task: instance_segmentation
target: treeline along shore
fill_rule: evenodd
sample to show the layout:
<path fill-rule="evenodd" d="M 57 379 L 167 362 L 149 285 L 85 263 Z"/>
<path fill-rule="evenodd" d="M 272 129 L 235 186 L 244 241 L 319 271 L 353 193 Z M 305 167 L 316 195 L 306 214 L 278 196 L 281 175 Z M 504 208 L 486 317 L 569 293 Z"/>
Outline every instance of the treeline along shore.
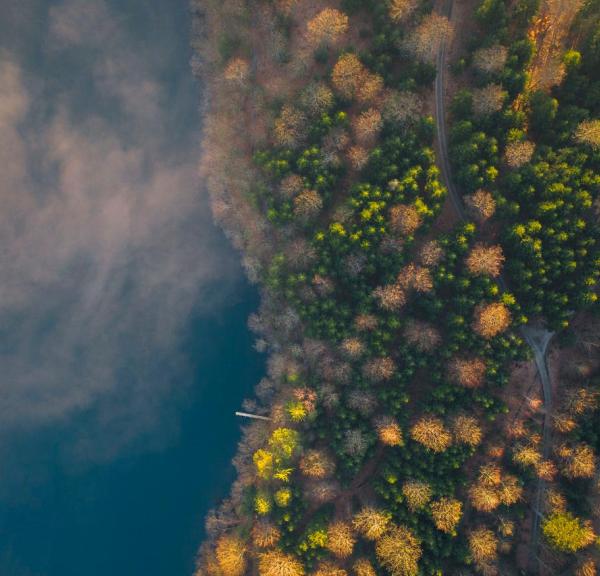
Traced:
<path fill-rule="evenodd" d="M 211 199 L 213 216 L 241 255 L 247 277 L 261 289 L 261 308 L 248 319 L 259 351 L 268 354 L 268 372 L 241 410 L 260 417 L 244 425 L 235 465 L 238 473 L 229 497 L 206 518 L 207 537 L 199 551 L 196 576 L 396 576 L 560 574 L 595 575 L 599 564 L 600 328 L 597 281 L 600 274 L 600 0 L 339 0 L 192 0 L 193 70 L 204 86 L 204 136 L 200 172 Z"/>

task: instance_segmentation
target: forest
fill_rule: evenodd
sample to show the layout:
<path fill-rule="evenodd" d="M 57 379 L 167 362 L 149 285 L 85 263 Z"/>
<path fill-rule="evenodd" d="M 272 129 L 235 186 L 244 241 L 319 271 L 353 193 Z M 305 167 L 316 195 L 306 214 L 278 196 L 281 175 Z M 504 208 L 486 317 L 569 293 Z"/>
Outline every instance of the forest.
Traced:
<path fill-rule="evenodd" d="M 200 171 L 211 195 L 213 215 L 242 256 L 246 273 L 261 291 L 261 308 L 248 319 L 259 351 L 268 354 L 268 373 L 242 408 L 262 418 L 244 426 L 235 465 L 238 474 L 229 496 L 206 520 L 206 539 L 199 549 L 196 576 L 401 576 L 558 574 L 592 576 L 600 569 L 600 308 L 597 283 L 600 272 L 600 0 L 340 0 L 193 0 L 193 70 L 208 85 L 204 99 L 205 133 Z"/>

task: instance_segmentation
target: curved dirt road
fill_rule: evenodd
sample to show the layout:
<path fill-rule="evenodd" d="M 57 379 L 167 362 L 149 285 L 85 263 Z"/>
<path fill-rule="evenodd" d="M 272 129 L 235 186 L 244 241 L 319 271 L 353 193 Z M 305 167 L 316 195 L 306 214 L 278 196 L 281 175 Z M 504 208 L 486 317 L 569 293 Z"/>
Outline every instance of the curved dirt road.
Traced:
<path fill-rule="evenodd" d="M 446 40 L 441 43 L 437 59 L 437 74 L 435 82 L 435 99 L 436 121 L 441 171 L 453 205 L 460 219 L 465 221 L 466 217 L 461 195 L 457 190 L 452 179 L 448 150 L 447 130 L 445 100 L 445 78 L 447 66 L 446 59 Z M 552 406 L 552 390 L 547 361 L 547 350 L 554 333 L 542 328 L 534 328 L 530 326 L 524 326 L 520 328 L 524 339 L 532 350 L 541 383 L 544 405 L 544 413 L 542 451 L 544 458 L 548 457 L 550 450 L 550 418 Z M 540 479 L 537 486 L 535 498 L 532 504 L 532 530 L 530 544 L 530 568 L 539 571 L 538 551 L 541 513 L 540 511 L 546 483 Z M 453 0 L 446 0 L 444 15 L 452 20 Z M 506 286 L 502 278 L 500 282 L 503 288 Z"/>

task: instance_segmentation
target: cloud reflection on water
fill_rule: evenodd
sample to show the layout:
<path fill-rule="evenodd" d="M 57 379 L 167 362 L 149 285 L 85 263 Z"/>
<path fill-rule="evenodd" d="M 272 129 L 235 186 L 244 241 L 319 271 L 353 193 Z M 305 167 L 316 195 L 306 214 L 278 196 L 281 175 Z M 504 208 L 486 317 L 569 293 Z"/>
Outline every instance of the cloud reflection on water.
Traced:
<path fill-rule="evenodd" d="M 82 454 L 93 448 L 92 458 L 110 456 L 156 425 L 166 399 L 183 383 L 174 384 L 184 368 L 177 346 L 191 311 L 213 311 L 232 288 L 236 275 L 235 259 L 212 226 L 205 199 L 199 190 L 195 165 L 197 154 L 185 129 L 180 137 L 172 127 L 173 86 L 166 81 L 169 60 L 160 49 L 133 41 L 113 8 L 104 0 L 65 0 L 50 7 L 43 28 L 43 65 L 34 66 L 13 47 L 0 48 L 0 290 L 0 434 L 54 423 L 89 410 L 95 418 L 71 445 Z"/>

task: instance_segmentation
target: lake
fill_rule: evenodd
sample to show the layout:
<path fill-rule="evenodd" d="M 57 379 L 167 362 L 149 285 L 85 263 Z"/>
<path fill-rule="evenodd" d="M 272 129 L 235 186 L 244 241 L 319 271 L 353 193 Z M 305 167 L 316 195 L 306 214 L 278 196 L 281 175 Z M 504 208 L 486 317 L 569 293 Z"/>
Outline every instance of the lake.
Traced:
<path fill-rule="evenodd" d="M 206 197 L 197 189 L 195 172 L 201 129 L 197 89 L 189 69 L 189 19 L 186 0 L 0 0 L 0 61 L 5 94 L 0 88 L 0 125 L 11 138 L 0 152 L 3 169 L 23 162 L 24 172 L 0 176 L 0 189 L 6 212 L 20 213 L 22 197 L 29 198 L 23 224 L 16 232 L 0 221 L 6 261 L 0 258 L 0 414 L 0 503 L 0 576 L 190 576 L 195 554 L 202 539 L 206 512 L 227 494 L 235 473 L 231 463 L 240 435 L 240 421 L 233 415 L 264 373 L 264 358 L 256 353 L 246 324 L 248 315 L 258 308 L 258 292 L 244 281 L 238 256 L 209 218 Z"/>
<path fill-rule="evenodd" d="M 246 286 L 239 302 L 223 310 L 220 318 L 198 318 L 192 324 L 184 352 L 195 358 L 192 389 L 185 407 L 179 411 L 180 427 L 177 438 L 160 450 L 123 457 L 79 471 L 64 467 L 58 449 L 63 438 L 85 423 L 84 419 L 45 433 L 41 437 L 35 434 L 13 441 L 11 462 L 24 470 L 32 470 L 36 477 L 21 495 L 11 502 L 0 502 L 0 573 L 4 576 L 104 576 L 108 575 L 182 576 L 191 574 L 195 552 L 202 538 L 204 517 L 209 508 L 226 495 L 234 475 L 230 464 L 239 436 L 239 423 L 233 414 L 263 373 L 263 361 L 253 352 L 251 339 L 246 327 L 246 316 L 257 307 L 255 292 Z M 11 477 L 11 470 L 4 469 L 1 476 Z"/>

